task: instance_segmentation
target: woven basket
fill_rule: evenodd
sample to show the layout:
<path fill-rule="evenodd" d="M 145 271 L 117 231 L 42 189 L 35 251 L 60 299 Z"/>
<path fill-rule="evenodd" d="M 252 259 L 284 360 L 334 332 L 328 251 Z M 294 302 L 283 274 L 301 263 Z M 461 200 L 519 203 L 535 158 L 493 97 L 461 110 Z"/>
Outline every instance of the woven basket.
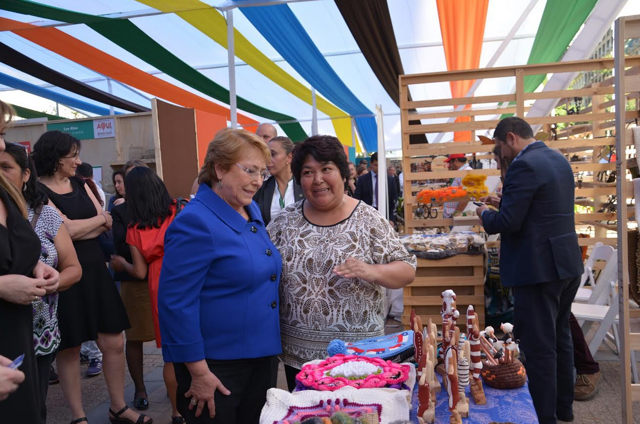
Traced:
<path fill-rule="evenodd" d="M 482 377 L 485 383 L 492 388 L 501 389 L 513 389 L 521 387 L 526 383 L 526 372 L 522 363 L 515 358 L 512 363 L 495 365 L 483 361 Z"/>

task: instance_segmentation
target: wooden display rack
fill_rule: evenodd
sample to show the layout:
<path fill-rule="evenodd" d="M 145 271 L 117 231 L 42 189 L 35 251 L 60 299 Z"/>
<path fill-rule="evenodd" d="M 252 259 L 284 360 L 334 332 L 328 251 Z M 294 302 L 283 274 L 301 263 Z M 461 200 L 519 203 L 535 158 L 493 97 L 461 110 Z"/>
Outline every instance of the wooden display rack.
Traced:
<path fill-rule="evenodd" d="M 468 218 L 462 224 L 439 214 L 437 218 L 417 219 L 413 212 L 417 205 L 416 194 L 421 188 L 417 182 L 463 177 L 468 173 L 500 176 L 498 169 L 482 169 L 466 171 L 439 170 L 430 172 L 413 172 L 411 164 L 425 163 L 425 157 L 439 158 L 456 153 L 472 155 L 477 159 L 491 159 L 494 145 L 483 145 L 476 136 L 496 127 L 502 114 L 512 114 L 523 117 L 533 126 L 542 125 L 542 130 L 551 135 L 551 125 L 562 123 L 568 126 L 557 134 L 557 139 L 545 142 L 549 147 L 558 149 L 571 156 L 585 154 L 590 159 L 570 163 L 575 174 L 585 173 L 582 187 L 576 189 L 577 204 L 589 206 L 590 210 L 575 214 L 576 227 L 580 233 L 588 226 L 596 227 L 595 237 L 579 238 L 580 246 L 588 246 L 599 242 L 616 246 L 617 240 L 606 235 L 614 229 L 618 215 L 607 211 L 599 212 L 609 197 L 616 195 L 615 183 L 601 183 L 596 177 L 588 175 L 616 169 L 616 163 L 598 163 L 602 149 L 616 145 L 616 138 L 607 133 L 615 126 L 614 101 L 606 101 L 605 96 L 615 94 L 614 79 L 585 88 L 531 93 L 524 93 L 524 78 L 530 75 L 599 71 L 614 68 L 614 59 L 590 60 L 410 75 L 400 75 L 400 100 L 403 147 L 405 234 L 412 234 L 416 228 L 443 227 L 458 225 L 481 225 L 479 218 Z M 446 268 L 461 266 L 454 260 L 420 261 L 416 281 L 404 290 L 405 315 L 408 316 L 412 307 L 419 311 L 423 319 L 432 313 L 434 305 L 440 305 L 440 293 L 434 291 L 448 288 L 458 292 L 473 287 L 474 297 L 483 294 L 474 290 L 484 284 L 484 271 L 451 279 L 455 272 Z M 445 98 L 430 100 L 409 100 L 409 87 L 435 85 L 455 81 L 500 78 L 515 78 L 516 93 L 460 98 Z M 534 101 L 548 99 L 555 100 L 588 96 L 592 99 L 591 106 L 573 115 L 527 118 L 525 113 Z M 426 134 L 430 141 L 439 133 L 452 133 L 457 131 L 471 131 L 471 137 L 463 142 L 422 145 L 409 144 L 411 134 Z M 625 66 L 630 67 L 625 74 L 626 92 L 637 92 L 640 88 L 640 57 L 628 57 Z M 617 149 L 619 159 L 625 160 L 634 153 L 631 130 L 624 128 L 624 148 Z M 484 326 L 484 297 L 475 297 L 465 300 L 473 302 Z M 625 111 L 622 119 L 626 122 L 633 121 L 639 117 L 637 102 L 636 110 Z M 630 178 L 620 179 L 626 193 L 633 193 Z M 467 122 L 440 122 L 445 119 L 467 117 Z M 416 295 L 424 288 L 434 289 L 432 295 Z M 470 105 L 466 110 L 452 110 L 459 105 Z M 458 301 L 460 311 L 467 309 L 465 302 Z M 634 215 L 633 208 L 629 208 L 624 214 Z M 509 107 L 496 107 L 500 103 Z M 425 271 L 429 277 L 422 278 Z"/>
<path fill-rule="evenodd" d="M 640 333 L 632 333 L 630 326 L 629 293 L 629 250 L 627 232 L 628 212 L 626 208 L 619 209 L 617 225 L 618 263 L 619 322 L 620 346 L 621 381 L 622 388 L 621 404 L 622 422 L 628 424 L 634 423 L 633 401 L 640 401 L 640 383 L 632 382 L 630 350 L 640 350 Z M 626 127 L 626 102 L 628 93 L 632 95 L 640 90 L 638 77 L 630 82 L 629 77 L 622 77 L 630 72 L 624 70 L 633 63 L 634 58 L 625 57 L 625 43 L 627 39 L 640 38 L 640 15 L 636 16 L 618 18 L 615 23 L 614 41 L 615 75 L 615 116 L 616 140 L 617 152 L 630 142 L 631 137 Z M 633 194 L 633 187 L 624 180 L 618 178 L 616 187 L 618 199 L 625 199 Z M 625 157 L 618 156 L 616 165 L 617 175 L 627 175 L 627 162 Z"/>
<path fill-rule="evenodd" d="M 447 259 L 436 260 L 418 259 L 418 266 L 414 282 L 404 288 L 404 301 L 403 324 L 408 325 L 412 308 L 426 324 L 430 318 L 438 325 L 442 320 L 440 313 L 442 305 L 441 292 L 451 288 L 456 294 L 457 307 L 461 314 L 465 316 L 468 305 L 474 305 L 481 327 L 485 322 L 484 309 L 484 255 L 458 255 Z M 466 319 L 458 319 L 458 325 L 466 331 Z"/>

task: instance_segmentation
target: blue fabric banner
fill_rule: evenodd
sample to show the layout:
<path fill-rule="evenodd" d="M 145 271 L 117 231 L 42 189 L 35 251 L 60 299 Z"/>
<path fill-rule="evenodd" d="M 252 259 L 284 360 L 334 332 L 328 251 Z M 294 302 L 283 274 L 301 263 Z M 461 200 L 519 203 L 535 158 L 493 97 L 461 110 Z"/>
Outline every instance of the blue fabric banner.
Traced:
<path fill-rule="evenodd" d="M 35 85 L 21 80 L 6 74 L 0 72 L 0 83 L 7 86 L 33 94 L 56 102 L 68 106 L 100 115 L 110 115 L 110 109 L 102 107 L 79 100 Z M 116 114 L 120 114 L 120 112 L 116 112 Z"/>
<path fill-rule="evenodd" d="M 364 115 L 372 115 L 369 117 L 356 117 L 355 121 L 365 149 L 369 152 L 377 152 L 377 125 L 373 115 L 348 88 L 331 67 L 313 42 L 287 4 L 253 7 L 241 7 L 240 10 L 264 37 L 301 76 L 324 96 L 338 107 L 353 116 Z"/>

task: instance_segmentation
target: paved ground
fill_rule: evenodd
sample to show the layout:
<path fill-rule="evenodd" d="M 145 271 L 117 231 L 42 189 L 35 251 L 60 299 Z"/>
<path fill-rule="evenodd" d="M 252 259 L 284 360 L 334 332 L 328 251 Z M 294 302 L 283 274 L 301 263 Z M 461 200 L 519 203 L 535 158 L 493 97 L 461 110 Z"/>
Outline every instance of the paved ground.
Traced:
<path fill-rule="evenodd" d="M 620 366 L 618 358 L 610 348 L 603 346 L 596 357 L 600 364 L 603 377 L 600 383 L 598 395 L 590 401 L 574 403 L 575 424 L 621 424 L 620 409 Z M 170 424 L 171 407 L 162 380 L 162 359 L 159 351 L 155 346 L 155 342 L 145 344 L 145 380 L 149 394 L 150 407 L 145 413 L 154 419 L 154 423 L 161 424 Z M 108 417 L 108 398 L 105 382 L 102 376 L 82 379 L 83 398 L 85 409 L 91 424 L 109 424 Z M 71 418 L 60 385 L 50 386 L 48 401 L 49 414 L 48 423 L 53 424 L 68 424 Z M 127 371 L 125 398 L 132 407 L 133 393 L 133 385 Z M 278 381 L 278 387 L 286 389 L 284 371 L 281 365 Z M 635 403 L 633 413 L 636 423 L 640 424 L 640 403 Z M 640 322 L 633 325 L 640 329 Z"/>

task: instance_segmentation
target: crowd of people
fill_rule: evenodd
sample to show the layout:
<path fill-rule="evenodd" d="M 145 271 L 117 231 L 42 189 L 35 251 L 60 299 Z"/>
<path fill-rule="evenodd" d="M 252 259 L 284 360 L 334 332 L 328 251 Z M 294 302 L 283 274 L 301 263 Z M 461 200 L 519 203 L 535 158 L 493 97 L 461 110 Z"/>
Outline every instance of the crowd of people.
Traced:
<path fill-rule="evenodd" d="M 350 164 L 338 139 L 328 136 L 313 137 L 296 145 L 286 137 L 278 137 L 274 127 L 263 123 L 255 134 L 242 130 L 221 130 L 210 144 L 191 201 L 171 197 L 161 179 L 141 161 L 131 161 L 111 176 L 115 193 L 109 200 L 93 178 L 92 167 L 81 161 L 81 142 L 67 133 L 48 131 L 35 142 L 31 156 L 21 145 L 0 141 L 0 176 L 0 317 L 16 325 L 0 329 L 0 400 L 11 395 L 11 402 L 0 402 L 0 415 L 9 422 L 46 423 L 46 399 L 54 360 L 73 424 L 87 422 L 81 395 L 81 348 L 95 342 L 101 356 L 97 356 L 110 398 L 109 419 L 113 424 L 150 423 L 154 420 L 138 412 L 150 407 L 143 374 L 143 343 L 154 340 L 165 356 L 164 380 L 173 408 L 171 422 L 249 423 L 257 422 L 268 388 L 276 386 L 279 357 L 283 359 L 289 385 L 303 362 L 323 357 L 328 341 L 338 337 L 352 341 L 383 334 L 386 315 L 383 288 L 400 288 L 414 280 L 416 261 L 403 247 L 391 225 L 373 209 L 377 159 L 372 157 L 369 179 L 357 181 L 355 165 Z M 125 359 L 136 389 L 131 409 L 124 398 Z M 4 129 L 9 125 L 13 114 L 9 106 L 0 103 Z M 9 363 L 24 354 L 21 364 L 15 370 Z"/>
<path fill-rule="evenodd" d="M 402 245 L 393 226 L 396 203 L 402 192 L 402 179 L 392 165 L 386 169 L 389 221 L 378 212 L 378 154 L 356 165 L 349 161 L 338 138 L 317 134 L 298 144 L 278 135 L 274 126 L 262 123 L 256 134 L 240 129 L 221 129 L 210 143 L 190 200 L 172 197 L 158 175 L 141 161 L 131 161 L 111 177 L 116 194 L 107 200 L 80 159 L 82 143 L 67 133 L 48 131 L 37 140 L 30 156 L 21 145 L 0 142 L 0 323 L 0 347 L 0 421 L 46 424 L 46 397 L 54 358 L 73 424 L 88 422 L 82 403 L 80 360 L 82 343 L 96 341 L 110 399 L 109 420 L 114 424 L 149 424 L 154 420 L 140 413 L 150 406 L 143 373 L 143 343 L 155 340 L 165 360 L 163 377 L 172 406 L 171 423 L 257 423 L 269 389 L 276 386 L 279 361 L 283 361 L 288 388 L 293 391 L 296 375 L 305 362 L 326 357 L 328 343 L 336 338 L 349 342 L 384 335 L 385 319 L 399 315 L 387 306 L 384 298 L 414 281 L 417 261 Z M 487 232 L 502 234 L 501 274 L 504 286 L 513 287 L 516 308 L 515 327 L 526 361 L 532 398 L 541 424 L 572 419 L 574 353 L 572 341 L 583 346 L 569 328 L 570 308 L 583 268 L 573 220 L 573 177 L 567 161 L 533 138 L 529 125 L 519 118 L 505 118 L 495 130 L 496 153 L 504 178 L 503 197 L 483 199 L 500 210 L 477 209 Z M 132 410 L 124 398 L 125 359 L 135 387 Z M 12 109 L 0 101 L 0 133 L 11 123 Z M 447 158 L 451 169 L 463 170 L 469 167 L 463 154 Z"/>

